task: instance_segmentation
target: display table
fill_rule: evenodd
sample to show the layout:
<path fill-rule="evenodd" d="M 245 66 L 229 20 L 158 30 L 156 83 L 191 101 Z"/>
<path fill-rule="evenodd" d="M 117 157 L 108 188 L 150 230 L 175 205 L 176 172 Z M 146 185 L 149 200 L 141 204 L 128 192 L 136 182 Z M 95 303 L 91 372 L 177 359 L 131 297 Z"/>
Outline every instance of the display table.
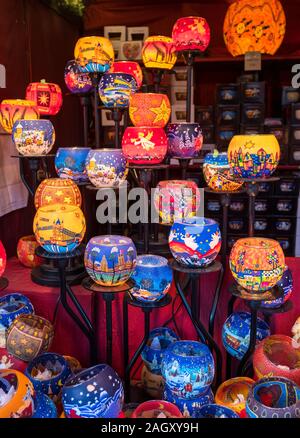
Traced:
<path fill-rule="evenodd" d="M 57 301 L 59 297 L 59 289 L 40 286 L 32 282 L 30 276 L 31 270 L 22 266 L 15 257 L 8 260 L 5 276 L 10 281 L 6 290 L 0 292 L 0 297 L 10 292 L 20 292 L 27 296 L 32 302 L 37 314 L 52 321 Z M 61 306 L 59 306 L 56 320 L 55 335 L 51 350 L 58 353 L 75 356 L 84 366 L 88 366 L 89 354 L 88 341 Z M 277 333 L 290 335 L 292 326 L 297 317 L 300 316 L 300 294 L 296 294 L 300 289 L 300 258 L 287 258 L 286 262 L 293 274 L 294 282 L 294 291 L 292 296 L 293 308 L 289 313 L 277 314 L 272 317 L 272 333 Z M 123 364 L 122 329 L 123 325 L 122 316 L 122 295 L 116 298 L 112 311 L 113 315 L 113 322 L 112 326 L 114 343 L 112 365 L 123 377 Z M 216 314 L 214 338 L 221 348 L 223 354 L 226 354 L 221 341 L 222 326 L 226 318 L 227 304 L 231 296 L 227 288 L 233 279 L 228 268 L 225 274 L 224 282 Z M 210 309 L 217 280 L 217 274 L 211 273 L 201 280 L 201 303 L 200 316 L 207 328 Z M 133 354 L 142 340 L 143 333 L 140 329 L 144 324 L 142 312 L 133 308 L 130 313 L 129 340 L 129 354 Z M 179 336 L 183 339 L 196 339 L 195 331 L 183 306 L 176 315 L 176 321 L 180 331 Z M 74 286 L 72 289 L 89 317 L 93 318 L 95 310 L 92 301 L 92 294 L 81 286 Z M 106 351 L 103 342 L 105 330 L 105 304 L 103 300 L 98 300 L 99 322 L 99 340 L 101 340 L 100 361 L 104 361 Z M 153 313 L 151 320 L 151 329 L 163 325 L 171 316 L 172 306 L 166 306 Z M 239 299 L 236 304 L 235 309 L 247 309 Z M 172 286 L 171 295 L 175 294 L 175 288 Z"/>

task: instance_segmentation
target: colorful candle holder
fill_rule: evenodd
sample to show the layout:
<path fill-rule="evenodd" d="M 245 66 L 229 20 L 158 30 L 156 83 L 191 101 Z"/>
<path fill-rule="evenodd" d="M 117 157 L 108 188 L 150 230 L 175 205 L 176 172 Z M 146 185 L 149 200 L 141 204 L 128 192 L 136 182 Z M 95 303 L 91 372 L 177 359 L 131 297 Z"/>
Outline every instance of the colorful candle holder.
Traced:
<path fill-rule="evenodd" d="M 69 60 L 65 68 L 64 77 L 65 83 L 70 92 L 74 94 L 85 94 L 90 93 L 93 88 L 91 77 L 88 73 L 82 73 L 78 65 L 75 60 Z"/>
<path fill-rule="evenodd" d="M 163 394 L 164 385 L 164 381 L 162 376 L 159 374 L 155 374 L 150 371 L 147 367 L 148 366 L 143 366 L 141 373 L 141 379 L 143 390 L 153 399 L 161 399 Z"/>
<path fill-rule="evenodd" d="M 194 158 L 198 156 L 203 144 L 203 138 L 202 131 L 199 124 L 195 123 L 172 123 L 167 126 L 168 148 L 168 154 L 170 157 L 189 158 Z"/>
<path fill-rule="evenodd" d="M 0 239 L 0 279 L 1 277 L 5 271 L 7 258 L 5 249 L 1 241 Z"/>
<path fill-rule="evenodd" d="M 232 138 L 228 148 L 228 162 L 233 171 L 234 175 L 240 178 L 248 178 L 253 179 L 262 178 L 266 178 L 272 175 L 278 165 L 280 158 L 280 147 L 275 135 L 268 135 L 262 134 L 260 135 L 237 135 Z"/>
<path fill-rule="evenodd" d="M 167 151 L 167 138 L 163 129 L 155 127 L 127 127 L 122 138 L 122 149 L 125 156 L 129 163 L 141 165 L 152 165 L 161 163 L 165 158 Z"/>
<path fill-rule="evenodd" d="M 122 409 L 124 396 L 124 392 L 121 380 L 116 372 L 110 366 L 101 364 L 85 370 L 70 378 L 65 384 L 62 390 L 62 401 L 65 414 L 69 418 L 117 418 Z"/>
<path fill-rule="evenodd" d="M 34 401 L 34 413 L 31 418 L 58 418 L 58 415 L 56 407 L 53 401 L 46 395 L 42 393 L 39 392 L 35 394 Z"/>
<path fill-rule="evenodd" d="M 285 259 L 283 251 L 280 245 L 276 240 L 256 237 L 238 239 L 232 249 L 230 255 L 229 264 L 232 275 L 239 285 L 252 293 L 258 293 L 263 292 L 275 286 L 282 277 L 285 267 Z"/>
<path fill-rule="evenodd" d="M 131 94 L 137 90 L 137 84 L 133 76 L 129 74 L 123 73 L 105 73 L 101 78 L 99 85 L 99 95 L 102 102 L 107 108 L 119 108 L 123 109 L 129 107 L 129 101 Z"/>
<path fill-rule="evenodd" d="M 17 253 L 18 259 L 22 265 L 26 267 L 33 268 L 38 266 L 42 264 L 42 259 L 35 254 L 35 249 L 39 246 L 34 235 L 28 235 L 30 236 L 25 236 L 20 238 L 17 245 Z"/>
<path fill-rule="evenodd" d="M 222 191 L 226 191 L 231 192 L 239 190 L 242 186 L 243 182 L 234 177 L 233 173 L 229 165 L 228 160 L 227 153 L 218 153 L 216 150 L 213 154 L 209 153 L 205 155 L 203 166 L 203 172 L 205 180 L 209 188 L 213 190 L 218 192 Z"/>
<path fill-rule="evenodd" d="M 198 210 L 200 205 L 200 192 L 197 185 L 194 181 L 170 180 L 160 181 L 157 186 L 154 193 L 154 205 L 161 218 L 162 224 L 172 224 L 175 222 L 196 216 Z"/>
<path fill-rule="evenodd" d="M 55 158 L 55 168 L 59 178 L 72 180 L 77 183 L 85 182 L 89 181 L 85 165 L 88 154 L 91 149 L 83 147 L 69 147 L 67 148 L 58 148 Z"/>
<path fill-rule="evenodd" d="M 42 115 L 54 116 L 60 111 L 63 101 L 62 92 L 60 86 L 54 83 L 47 83 L 44 79 L 39 82 L 30 83 L 27 87 L 26 92 L 26 99 L 35 102 L 39 112 Z"/>
<path fill-rule="evenodd" d="M 247 377 L 235 377 L 224 382 L 219 386 L 215 395 L 215 401 L 217 405 L 221 405 L 226 407 L 241 415 L 245 409 L 246 405 L 246 402 L 250 389 L 253 385 L 255 381 Z"/>
<path fill-rule="evenodd" d="M 68 179 L 52 178 L 44 179 L 39 185 L 36 191 L 34 199 L 35 209 L 46 206 L 51 206 L 54 204 L 64 204 L 68 206 L 76 206 L 80 207 L 82 200 L 81 193 L 78 187 L 72 180 Z"/>
<path fill-rule="evenodd" d="M 279 334 L 275 334 L 264 339 L 257 347 L 253 356 L 253 367 L 256 378 L 260 379 L 263 377 L 275 377 L 279 376 L 287 378 L 293 381 L 300 386 L 300 345 L 296 343 L 293 339 L 287 336 Z"/>
<path fill-rule="evenodd" d="M 131 418 L 182 418 L 182 415 L 179 409 L 173 404 L 169 402 L 161 400 L 151 400 L 145 402 L 141 404 L 136 408 L 132 414 Z"/>
<path fill-rule="evenodd" d="M 136 249 L 132 240 L 127 237 L 115 235 L 105 235 L 101 236 L 93 237 L 87 244 L 84 257 L 84 261 L 87 272 L 94 282 L 103 286 L 115 286 L 124 284 L 132 276 L 136 263 Z"/>
<path fill-rule="evenodd" d="M 34 410 L 34 389 L 32 384 L 28 378 L 25 375 L 18 371 L 9 369 L 11 370 L 0 371 L 0 390 L 2 393 L 2 397 L 5 401 L 3 405 L 0 408 L 0 418 L 25 418 L 32 417 Z"/>
<path fill-rule="evenodd" d="M 16 357 L 26 362 L 30 362 L 37 356 L 50 348 L 54 335 L 54 328 L 49 321 L 39 316 L 22 314 L 16 318 L 7 330 L 7 350 Z"/>
<path fill-rule="evenodd" d="M 21 155 L 26 156 L 39 155 L 48 154 L 51 150 L 55 142 L 55 132 L 54 128 L 52 124 L 49 120 L 19 120 L 14 123 L 12 130 L 12 138 L 17 150 Z"/>
<path fill-rule="evenodd" d="M 204 18 L 200 17 L 188 16 L 190 17 L 185 17 L 179 18 L 176 22 L 173 27 L 172 33 L 172 37 L 174 41 L 176 51 L 198 51 L 202 52 L 205 51 L 209 44 L 210 40 L 210 28 L 207 22 Z"/>
<path fill-rule="evenodd" d="M 114 60 L 114 51 L 112 43 L 107 38 L 96 36 L 86 36 L 88 37 L 83 37 L 78 40 L 75 46 L 74 53 L 74 58 L 78 65 L 80 70 L 85 73 L 104 73 L 109 70 Z"/>
<path fill-rule="evenodd" d="M 25 296 L 21 294 L 17 293 L 13 293 L 0 297 L 0 324 L 7 328 L 8 328 L 19 315 L 24 314 L 33 314 L 34 310 L 33 306 L 30 300 Z"/>
<path fill-rule="evenodd" d="M 250 343 L 251 316 L 250 312 L 234 312 L 227 318 L 223 326 L 222 333 L 222 337 L 223 345 L 227 352 L 232 356 L 241 361 L 247 351 Z M 266 322 L 259 318 L 258 317 L 257 324 L 256 341 L 257 343 L 266 337 L 270 335 L 270 330 L 269 326 Z"/>
<path fill-rule="evenodd" d="M 127 166 L 126 158 L 121 149 L 93 149 L 88 154 L 86 161 L 86 169 L 88 177 L 92 184 L 97 187 L 117 187 L 126 179 L 128 171 Z"/>
<path fill-rule="evenodd" d="M 286 266 L 285 265 L 285 269 L 282 278 L 278 281 L 277 286 L 283 290 L 283 296 L 276 299 L 272 301 L 265 301 L 261 302 L 261 307 L 268 308 L 277 308 L 281 306 L 287 301 L 288 301 L 293 291 L 293 278 L 291 270 Z"/>
<path fill-rule="evenodd" d="M 218 224 L 214 220 L 196 216 L 191 218 L 176 222 L 172 225 L 169 237 L 169 246 L 173 256 L 177 262 L 183 265 L 193 267 L 206 267 L 214 261 L 218 254 L 221 248 L 221 234 Z"/>
<path fill-rule="evenodd" d="M 300 389 L 294 382 L 282 377 L 267 377 L 260 380 L 253 385 L 249 392 L 246 405 L 246 412 L 249 418 L 300 418 Z"/>
<path fill-rule="evenodd" d="M 2 126 L 5 131 L 11 134 L 14 126 L 15 122 L 19 120 L 32 120 L 39 119 L 40 115 L 38 108 L 35 103 L 36 102 L 31 101 L 18 99 L 12 100 L 3 100 L 0 105 L 0 122 Z"/>
<path fill-rule="evenodd" d="M 172 270 L 169 266 L 166 258 L 156 255 L 146 254 L 137 256 L 135 268 L 131 278 L 134 284 L 129 293 L 137 300 L 141 302 L 156 302 L 162 299 L 168 292 L 171 286 L 173 277 Z"/>
<path fill-rule="evenodd" d="M 151 331 L 148 338 L 147 342 L 141 353 L 142 359 L 150 371 L 154 374 L 161 375 L 161 365 L 164 353 L 166 349 L 170 344 L 179 340 L 179 338 L 174 331 L 166 327 L 160 327 Z"/>
<path fill-rule="evenodd" d="M 23 374 L 28 364 L 24 361 L 20 360 L 8 352 L 8 350 L 4 347 L 0 347 L 0 370 L 13 369 L 22 372 Z"/>
<path fill-rule="evenodd" d="M 206 345 L 195 341 L 178 341 L 169 345 L 164 354 L 161 366 L 163 376 L 167 387 L 175 396 L 188 399 L 197 398 L 205 392 L 211 384 L 214 378 L 215 369 L 213 356 Z"/>
<path fill-rule="evenodd" d="M 180 398 L 174 395 L 166 385 L 164 392 L 164 399 L 176 405 L 180 410 L 184 417 L 198 418 L 198 410 L 203 406 L 214 402 L 214 396 L 212 391 L 210 387 L 203 393 L 199 397 L 192 399 Z"/>
<path fill-rule="evenodd" d="M 143 62 L 146 68 L 151 68 L 160 69 L 171 70 L 176 63 L 177 57 L 175 50 L 174 42 L 172 38 L 164 36 L 149 36 L 144 42 L 142 50 L 142 56 Z"/>
<path fill-rule="evenodd" d="M 80 208 L 76 206 L 60 204 L 52 204 L 54 205 L 39 207 L 35 216 L 33 226 L 34 233 L 38 243 L 49 253 L 64 254 L 74 251 L 80 244 L 84 237 L 86 229 L 86 225 L 84 216 Z"/>
<path fill-rule="evenodd" d="M 198 409 L 197 413 L 198 417 L 196 418 L 239 418 L 238 414 L 233 410 L 227 407 L 218 405 L 216 404 L 207 404 Z"/>
<path fill-rule="evenodd" d="M 133 76 L 136 82 L 138 90 L 142 85 L 143 79 L 143 75 L 142 70 L 138 62 L 130 61 L 116 61 L 114 62 L 113 62 L 109 71 L 111 73 L 124 73 Z"/>
<path fill-rule="evenodd" d="M 139 127 L 155 127 L 164 128 L 168 122 L 171 114 L 171 107 L 170 102 L 167 95 L 163 94 L 155 93 L 135 93 L 130 96 L 130 101 L 129 112 L 130 118 L 134 126 Z"/>

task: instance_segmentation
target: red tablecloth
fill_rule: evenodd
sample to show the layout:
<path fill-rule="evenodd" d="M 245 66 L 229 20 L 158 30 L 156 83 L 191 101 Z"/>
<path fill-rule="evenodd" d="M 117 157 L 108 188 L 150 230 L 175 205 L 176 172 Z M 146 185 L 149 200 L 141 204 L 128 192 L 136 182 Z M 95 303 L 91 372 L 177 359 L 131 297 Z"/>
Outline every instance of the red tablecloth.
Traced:
<path fill-rule="evenodd" d="M 9 286 L 1 295 L 11 292 L 21 292 L 30 298 L 35 308 L 36 313 L 52 321 L 55 307 L 59 296 L 59 289 L 40 286 L 32 282 L 30 276 L 30 269 L 22 267 L 16 258 L 8 259 L 5 275 L 9 280 Z M 83 366 L 89 366 L 89 350 L 88 341 L 60 305 L 56 321 L 55 335 L 51 350 L 63 354 L 75 356 L 80 360 Z M 292 298 L 293 308 L 290 312 L 272 317 L 272 333 L 291 334 L 291 328 L 295 320 L 300 314 L 300 297 L 298 293 L 300 286 L 300 258 L 289 258 L 285 261 L 292 271 L 294 280 L 294 290 Z M 122 294 L 113 303 L 113 366 L 119 373 L 123 375 L 122 358 Z M 200 315 L 206 325 L 217 279 L 215 274 L 208 274 L 201 279 Z M 141 341 L 143 334 L 143 314 L 141 309 L 129 306 L 129 332 L 130 352 L 133 353 Z M 224 281 L 220 300 L 217 311 L 215 325 L 215 339 L 222 348 L 221 335 L 222 326 L 226 318 L 227 306 L 229 297 L 228 286 L 233 279 L 228 269 Z M 99 349 L 99 362 L 105 361 L 105 309 L 103 300 L 99 298 L 99 331 L 98 335 Z M 195 339 L 195 332 L 182 306 L 176 317 L 181 339 Z M 74 286 L 73 290 L 85 310 L 90 317 L 95 309 L 92 309 L 91 293 L 80 286 Z M 152 311 L 151 328 L 160 327 L 171 315 L 172 307 L 170 304 L 166 307 Z M 239 299 L 236 304 L 236 309 L 245 307 Z M 174 298 L 174 287 L 170 293 Z M 179 305 L 179 300 L 175 303 Z"/>

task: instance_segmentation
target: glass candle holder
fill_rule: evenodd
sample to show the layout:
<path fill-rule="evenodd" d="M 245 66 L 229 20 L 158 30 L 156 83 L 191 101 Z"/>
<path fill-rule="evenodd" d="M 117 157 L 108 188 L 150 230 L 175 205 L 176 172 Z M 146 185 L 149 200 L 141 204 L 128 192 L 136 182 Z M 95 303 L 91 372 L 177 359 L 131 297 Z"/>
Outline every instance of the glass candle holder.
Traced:
<path fill-rule="evenodd" d="M 201 407 L 207 404 L 210 404 L 214 402 L 214 395 L 210 387 L 198 397 L 191 399 L 181 398 L 174 395 L 167 386 L 165 386 L 164 393 L 164 399 L 176 405 L 180 410 L 183 416 L 187 418 L 191 417 L 192 418 L 198 418 L 198 412 Z"/>
<path fill-rule="evenodd" d="M 51 150 L 55 142 L 55 132 L 54 128 L 52 124 L 49 120 L 19 120 L 14 123 L 12 131 L 12 138 L 18 152 L 22 155 L 26 156 L 37 155 L 41 155 L 48 154 Z"/>
<path fill-rule="evenodd" d="M 5 249 L 0 239 L 0 278 L 1 278 L 5 271 L 7 258 Z"/>
<path fill-rule="evenodd" d="M 167 180 L 165 181 L 160 181 L 157 186 L 154 193 L 154 205 L 161 218 L 163 224 L 172 224 L 175 222 L 196 216 L 198 210 L 200 205 L 200 192 L 197 185 L 194 181 Z"/>
<path fill-rule="evenodd" d="M 142 85 L 143 79 L 143 75 L 142 70 L 138 62 L 130 61 L 116 61 L 114 62 L 113 62 L 109 71 L 111 73 L 124 73 L 133 76 L 136 82 L 138 90 Z"/>
<path fill-rule="evenodd" d="M 175 396 L 188 399 L 197 398 L 206 391 L 213 381 L 215 371 L 214 360 L 210 351 L 206 345 L 195 341 L 178 341 L 169 345 L 164 354 L 161 367 L 166 386 Z"/>
<path fill-rule="evenodd" d="M 250 343 L 251 316 L 250 312 L 234 312 L 227 318 L 223 326 L 222 331 L 222 337 L 223 345 L 228 353 L 239 360 L 241 360 L 247 351 Z M 260 318 L 258 318 L 257 323 L 256 341 L 257 343 L 263 339 L 270 335 L 270 329 L 268 324 Z"/>
<path fill-rule="evenodd" d="M 136 408 L 132 414 L 131 418 L 182 418 L 182 415 L 179 409 L 173 404 L 169 402 L 161 400 L 151 400 L 142 403 Z"/>
<path fill-rule="evenodd" d="M 92 149 L 88 154 L 86 161 L 86 169 L 89 180 L 95 187 L 117 187 L 126 179 L 128 171 L 126 157 L 121 149 Z"/>
<path fill-rule="evenodd" d="M 130 289 L 130 294 L 137 300 L 143 302 L 155 302 L 161 300 L 168 292 L 171 286 L 173 276 L 172 271 L 168 264 L 168 260 L 161 256 L 146 254 L 137 256 L 135 268 L 132 277 L 134 284 L 133 288 Z"/>
<path fill-rule="evenodd" d="M 104 37 L 94 36 L 86 36 L 88 37 L 83 37 L 78 40 L 75 46 L 74 53 L 74 57 L 81 71 L 87 73 L 104 73 L 109 70 L 114 60 L 114 51 L 113 46 L 110 40 Z"/>
<path fill-rule="evenodd" d="M 32 120 L 39 119 L 40 115 L 38 108 L 34 101 L 23 100 L 19 99 L 9 100 L 6 99 L 1 102 L 0 107 L 0 122 L 2 126 L 5 131 L 11 134 L 14 126 L 15 122 L 19 120 Z"/>
<path fill-rule="evenodd" d="M 28 378 L 22 373 L 18 371 L 9 369 L 11 370 L 0 370 L 0 387 L 6 400 L 6 401 L 0 408 L 0 418 L 27 418 L 32 417 L 34 410 L 34 389 L 32 384 Z"/>
<path fill-rule="evenodd" d="M 30 300 L 24 295 L 17 293 L 8 294 L 0 297 L 0 324 L 8 329 L 15 319 L 22 314 L 34 314 L 34 308 Z"/>
<path fill-rule="evenodd" d="M 63 101 L 62 92 L 60 86 L 54 83 L 48 83 L 44 80 L 38 82 L 30 83 L 26 90 L 26 99 L 35 102 L 40 114 L 45 115 L 53 116 L 57 114 L 60 110 L 62 106 Z"/>
<path fill-rule="evenodd" d="M 281 306 L 287 301 L 288 301 L 293 291 L 293 279 L 291 271 L 286 265 L 285 268 L 282 278 L 278 281 L 277 286 L 283 290 L 283 296 L 271 301 L 264 301 L 261 303 L 261 307 L 268 308 L 277 308 Z"/>
<path fill-rule="evenodd" d="M 249 178 L 253 179 L 260 178 L 266 178 L 272 175 L 278 165 L 280 158 L 280 147 L 275 135 L 259 134 L 259 135 L 235 135 L 230 142 L 228 149 L 228 162 L 233 171 L 234 175 L 240 178 Z"/>
<path fill-rule="evenodd" d="M 39 207 L 34 218 L 33 228 L 35 236 L 39 244 L 49 253 L 64 254 L 74 251 L 80 244 L 83 239 L 86 229 L 86 225 L 84 216 L 80 208 L 74 205 L 54 204 L 52 205 Z"/>
<path fill-rule="evenodd" d="M 191 267 L 206 267 L 214 261 L 218 254 L 221 248 L 221 234 L 218 224 L 214 220 L 196 216 L 191 218 L 180 221 L 176 221 L 172 226 L 169 236 L 169 246 L 173 256 L 177 262 L 183 265 Z"/>
<path fill-rule="evenodd" d="M 78 65 L 75 60 L 69 60 L 65 68 L 64 77 L 65 83 L 70 92 L 74 94 L 85 94 L 90 93 L 93 88 L 91 77 L 88 73 L 82 73 Z"/>
<path fill-rule="evenodd" d="M 52 178 L 48 178 L 50 179 L 45 179 L 41 182 L 36 191 L 34 199 L 35 208 L 37 209 L 44 206 L 50 206 L 54 204 L 64 204 L 70 206 L 74 205 L 80 207 L 82 200 L 81 193 L 78 187 L 72 180 L 68 179 Z"/>
<path fill-rule="evenodd" d="M 31 418 L 58 418 L 57 408 L 56 407 L 54 403 L 49 397 L 42 393 L 36 393 L 34 397 L 34 413 Z"/>
<path fill-rule="evenodd" d="M 234 175 L 229 165 L 228 160 L 227 153 L 209 153 L 205 155 L 203 166 L 203 172 L 204 178 L 209 188 L 213 190 L 218 192 L 222 191 L 226 191 L 231 192 L 239 190 L 242 186 L 243 182 L 238 180 Z"/>
<path fill-rule="evenodd" d="M 115 235 L 105 235 L 101 236 L 93 237 L 87 244 L 84 257 L 84 261 L 87 272 L 94 282 L 103 286 L 116 286 L 124 284 L 132 276 L 136 263 L 136 249 L 131 239 L 127 237 Z"/>
<path fill-rule="evenodd" d="M 197 412 L 198 412 L 198 418 L 239 418 L 238 414 L 233 410 L 227 407 L 218 405 L 219 404 L 208 404 L 199 408 Z"/>
<path fill-rule="evenodd" d="M 215 395 L 215 400 L 216 404 L 224 406 L 229 408 L 236 412 L 239 416 L 245 409 L 246 403 L 250 388 L 254 385 L 255 381 L 247 377 L 235 377 L 224 382 L 219 386 Z"/>
<path fill-rule="evenodd" d="M 124 399 L 124 392 L 122 382 L 118 375 L 110 366 L 104 364 L 100 364 L 79 372 L 73 377 L 69 378 L 63 387 L 62 392 L 62 404 L 67 418 L 117 418 L 121 412 Z"/>
<path fill-rule="evenodd" d="M 25 362 L 17 358 L 8 352 L 8 350 L 4 347 L 0 347 L 0 369 L 2 370 L 11 369 L 19 371 L 23 373 L 24 373 L 25 370 L 28 364 Z"/>
<path fill-rule="evenodd" d="M 171 113 L 171 106 L 167 95 L 163 94 L 155 93 L 133 93 L 130 97 L 129 115 L 133 125 L 139 127 L 143 126 L 164 128 L 169 120 Z"/>
<path fill-rule="evenodd" d="M 205 51 L 209 44 L 210 40 L 210 28 L 205 18 L 192 16 L 179 18 L 176 22 L 173 27 L 172 33 L 172 37 L 174 41 L 176 51 L 198 51 L 202 52 Z"/>
<path fill-rule="evenodd" d="M 275 286 L 282 277 L 285 267 L 285 259 L 283 251 L 280 245 L 276 240 L 256 237 L 238 239 L 230 252 L 229 264 L 232 275 L 239 285 L 250 292 L 257 293 L 263 292 Z"/>
<path fill-rule="evenodd" d="M 164 36 L 149 36 L 144 42 L 142 50 L 142 56 L 143 62 L 146 68 L 150 68 L 171 70 L 176 63 L 177 57 L 175 50 L 174 42 L 172 38 Z"/>
<path fill-rule="evenodd" d="M 132 75 L 124 73 L 105 73 L 101 78 L 99 85 L 99 95 L 102 102 L 107 108 L 127 108 L 129 105 L 129 101 L 131 94 L 137 90 L 137 84 L 135 79 Z"/>
<path fill-rule="evenodd" d="M 127 127 L 122 138 L 122 149 L 125 156 L 129 163 L 141 165 L 152 165 L 161 163 L 165 158 L 167 151 L 167 138 L 163 129 L 154 127 L 150 128 L 146 127 Z"/>
<path fill-rule="evenodd" d="M 70 179 L 77 183 L 86 182 L 89 180 L 87 174 L 85 163 L 88 155 L 91 149 L 83 147 L 67 147 L 65 148 L 58 148 L 55 158 L 55 168 L 59 178 L 66 179 Z"/>
<path fill-rule="evenodd" d="M 170 157 L 189 158 L 194 158 L 198 156 L 203 144 L 203 138 L 202 131 L 199 124 L 195 123 L 172 123 L 167 126 L 168 150 L 168 154 Z"/>

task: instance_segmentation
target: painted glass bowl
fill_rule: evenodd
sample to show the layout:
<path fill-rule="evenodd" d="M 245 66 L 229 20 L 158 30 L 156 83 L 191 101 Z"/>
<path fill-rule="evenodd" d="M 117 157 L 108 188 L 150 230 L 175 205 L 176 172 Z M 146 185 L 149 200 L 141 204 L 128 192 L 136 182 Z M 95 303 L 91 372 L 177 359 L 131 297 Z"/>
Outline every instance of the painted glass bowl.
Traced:
<path fill-rule="evenodd" d="M 282 277 L 278 282 L 277 285 L 278 286 L 283 290 L 283 296 L 280 297 L 272 301 L 264 301 L 261 303 L 261 307 L 270 308 L 276 308 L 282 306 L 290 297 L 293 291 L 293 278 L 291 270 L 286 266 Z"/>
<path fill-rule="evenodd" d="M 51 399 L 51 398 L 44 394 L 40 392 L 37 392 L 34 397 L 34 413 L 31 418 L 58 418 L 57 408 L 56 408 L 55 404 Z"/>
<path fill-rule="evenodd" d="M 233 410 L 227 407 L 218 405 L 216 404 L 206 404 L 198 409 L 197 414 L 198 414 L 198 418 L 239 418 L 238 414 Z"/>
<path fill-rule="evenodd" d="M 70 60 L 67 64 L 64 71 L 64 77 L 65 83 L 70 92 L 76 94 L 85 94 L 91 92 L 93 88 L 91 77 L 88 73 L 82 73 L 78 65 L 75 60 Z"/>
<path fill-rule="evenodd" d="M 204 392 L 196 398 L 191 399 L 181 398 L 174 395 L 167 386 L 165 386 L 164 393 L 164 399 L 176 405 L 180 410 L 184 417 L 197 418 L 199 409 L 204 405 L 214 403 L 214 396 L 212 391 L 210 387 Z"/>
<path fill-rule="evenodd" d="M 0 370 L 9 369 L 13 369 L 19 371 L 23 373 L 28 365 L 27 362 L 25 362 L 17 358 L 10 353 L 8 351 L 5 347 L 0 347 Z"/>
<path fill-rule="evenodd" d="M 234 312 L 227 318 L 223 326 L 222 333 L 222 338 L 223 344 L 227 352 L 231 355 L 241 361 L 249 346 L 250 341 L 250 337 L 251 317 L 250 312 Z M 261 341 L 261 340 L 270 335 L 270 329 L 267 323 L 258 317 L 257 324 L 257 342 Z"/>
<path fill-rule="evenodd" d="M 121 149 L 93 149 L 88 154 L 86 161 L 86 169 L 88 177 L 92 184 L 97 187 L 118 187 L 126 178 L 128 172 L 126 158 Z"/>
<path fill-rule="evenodd" d="M 21 294 L 17 293 L 13 293 L 0 297 L 0 324 L 7 328 L 8 328 L 19 315 L 24 314 L 33 314 L 34 310 L 33 306 L 30 300 L 25 296 Z"/>
<path fill-rule="evenodd" d="M 195 123 L 172 123 L 167 125 L 168 150 L 168 154 L 170 157 L 189 158 L 197 157 L 202 147 L 203 142 L 203 138 L 202 131 L 199 124 Z"/>
<path fill-rule="evenodd" d="M 34 412 L 34 389 L 32 384 L 28 378 L 22 373 L 18 371 L 9 369 L 11 370 L 0 370 L 0 390 L 2 394 L 2 403 L 0 407 L 0 418 L 27 418 L 32 416 Z"/>
<path fill-rule="evenodd" d="M 99 85 L 99 92 L 100 98 L 103 104 L 108 108 L 125 108 L 129 106 L 129 101 L 131 94 L 137 90 L 137 84 L 135 79 L 132 75 L 124 73 L 105 73 L 101 78 Z"/>
<path fill-rule="evenodd" d="M 182 418 L 182 415 L 179 409 L 173 404 L 169 402 L 161 400 L 150 400 L 141 404 L 136 408 L 132 414 L 131 418 Z"/>
<path fill-rule="evenodd" d="M 39 246 L 34 235 L 28 235 L 30 236 L 25 236 L 20 238 L 17 245 L 17 253 L 18 259 L 22 265 L 26 267 L 33 268 L 38 266 L 42 263 L 42 259 L 35 254 L 35 249 Z"/>
<path fill-rule="evenodd" d="M 161 163 L 165 158 L 167 151 L 167 138 L 163 128 L 153 127 L 127 127 L 122 138 L 122 149 L 125 156 L 129 163 L 141 165 L 152 165 Z"/>
<path fill-rule="evenodd" d="M 203 166 L 203 172 L 205 180 L 209 188 L 215 191 L 227 191 L 231 192 L 239 190 L 242 186 L 243 182 L 238 180 L 233 174 L 231 170 L 228 162 L 227 153 L 220 153 L 216 154 L 209 153 L 205 155 Z"/>
<path fill-rule="evenodd" d="M 70 179 L 77 183 L 83 182 L 87 182 L 89 180 L 87 174 L 85 163 L 88 155 L 91 149 L 84 147 L 65 147 L 63 148 L 58 148 L 55 158 L 55 168 L 59 178 Z"/>
<path fill-rule="evenodd" d="M 173 277 L 172 270 L 169 266 L 166 258 L 156 255 L 146 254 L 137 256 L 135 268 L 131 278 L 135 285 L 130 290 L 130 294 L 137 300 L 143 302 L 153 302 L 161 300 L 168 292 L 171 286 Z"/>
<path fill-rule="evenodd" d="M 163 94 L 155 93 L 135 93 L 130 96 L 130 101 L 129 112 L 130 118 L 134 126 L 160 127 L 164 128 L 166 124 L 167 124 L 171 114 L 171 108 L 169 100 L 167 95 Z"/>
<path fill-rule="evenodd" d="M 50 206 L 54 204 L 64 204 L 68 206 L 73 205 L 80 207 L 82 200 L 81 193 L 77 185 L 70 179 L 51 178 L 47 178 L 42 181 L 39 185 L 35 193 L 34 201 L 36 209 L 43 206 Z"/>
<path fill-rule="evenodd" d="M 255 382 L 255 381 L 247 377 L 235 377 L 224 382 L 219 386 L 215 395 L 215 400 L 216 404 L 224 406 L 229 408 L 236 412 L 239 415 L 245 410 L 246 402 L 250 389 Z"/>
<path fill-rule="evenodd" d="M 40 119 L 42 120 L 17 120 L 13 126 L 12 133 L 12 138 L 18 152 L 22 155 L 27 156 L 48 154 L 51 150 L 55 142 L 55 130 L 50 120 Z"/>

